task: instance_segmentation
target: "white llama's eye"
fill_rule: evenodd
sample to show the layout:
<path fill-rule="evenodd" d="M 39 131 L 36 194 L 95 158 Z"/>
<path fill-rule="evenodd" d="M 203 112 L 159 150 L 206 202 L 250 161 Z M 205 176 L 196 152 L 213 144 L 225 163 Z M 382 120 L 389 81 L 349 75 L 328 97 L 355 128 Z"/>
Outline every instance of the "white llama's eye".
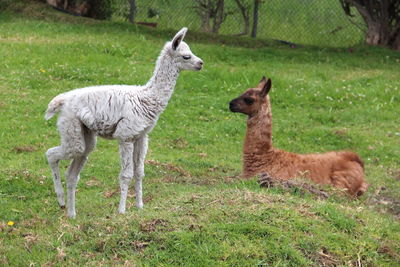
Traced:
<path fill-rule="evenodd" d="M 188 60 L 192 57 L 190 56 L 187 55 L 183 56 L 183 59 Z"/>

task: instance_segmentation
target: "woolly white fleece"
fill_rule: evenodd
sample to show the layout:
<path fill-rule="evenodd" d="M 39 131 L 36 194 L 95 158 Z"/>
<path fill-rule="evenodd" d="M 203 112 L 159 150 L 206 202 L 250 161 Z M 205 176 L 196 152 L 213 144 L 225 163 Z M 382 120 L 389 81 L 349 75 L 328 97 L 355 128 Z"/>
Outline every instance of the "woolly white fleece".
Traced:
<path fill-rule="evenodd" d="M 121 163 L 121 171 L 120 176 L 121 198 L 119 208 L 119 213 L 124 213 L 128 188 L 131 179 L 135 176 L 136 207 L 143 208 L 142 193 L 142 179 L 144 175 L 144 159 L 147 152 L 147 135 L 154 127 L 160 115 L 165 109 L 172 94 L 179 74 L 181 70 L 200 70 L 203 64 L 202 60 L 193 54 L 187 44 L 182 41 L 188 29 L 184 28 L 175 35 L 172 41 L 166 43 L 158 58 L 153 75 L 146 85 L 142 86 L 118 85 L 109 85 L 88 87 L 74 90 L 60 94 L 50 101 L 45 116 L 46 121 L 60 111 L 57 125 L 61 138 L 61 145 L 49 149 L 46 154 L 53 173 L 54 185 L 60 207 L 65 207 L 64 195 L 61 183 L 58 164 L 59 160 L 66 159 L 74 159 L 66 173 L 68 204 L 68 217 L 76 217 L 75 206 L 75 198 L 76 186 L 79 179 L 79 174 L 85 164 L 88 154 L 95 148 L 96 136 L 119 140 Z"/>

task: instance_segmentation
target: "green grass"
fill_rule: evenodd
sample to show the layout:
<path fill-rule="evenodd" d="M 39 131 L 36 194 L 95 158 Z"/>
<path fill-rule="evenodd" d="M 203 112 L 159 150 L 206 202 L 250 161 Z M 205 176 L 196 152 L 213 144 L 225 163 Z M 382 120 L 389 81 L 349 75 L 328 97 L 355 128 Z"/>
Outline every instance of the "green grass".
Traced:
<path fill-rule="evenodd" d="M 45 150 L 60 143 L 54 119 L 45 123 L 43 116 L 49 100 L 57 94 L 71 89 L 98 84 L 144 84 L 151 76 L 156 58 L 163 44 L 173 36 L 173 32 L 147 29 L 123 23 L 100 22 L 64 16 L 36 3 L 3 12 L 0 17 L 0 141 L 0 265 L 122 265 L 127 263 L 140 265 L 245 266 L 263 264 L 267 266 L 354 265 L 361 263 L 367 266 L 397 266 L 400 260 L 399 187 L 400 130 L 399 125 L 400 84 L 399 75 L 400 54 L 379 48 L 356 47 L 352 50 L 309 47 L 292 49 L 244 39 L 239 40 L 223 37 L 216 39 L 189 31 L 186 39 L 195 54 L 205 61 L 205 69 L 200 72 L 185 72 L 181 74 L 174 95 L 151 135 L 144 185 L 145 208 L 141 211 L 136 210 L 132 194 L 128 200 L 128 212 L 124 215 L 117 215 L 119 160 L 117 142 L 100 139 L 81 176 L 77 196 L 77 219 L 71 220 L 58 208 L 52 186 L 51 173 L 44 156 Z M 274 143 L 276 147 L 300 153 L 345 149 L 357 151 L 365 161 L 366 175 L 370 188 L 359 200 L 352 201 L 330 190 L 334 195 L 326 200 L 319 200 L 311 194 L 277 188 L 259 189 L 255 179 L 244 181 L 240 179 L 242 142 L 245 130 L 245 116 L 228 112 L 227 103 L 247 88 L 256 85 L 263 74 L 273 79 L 271 94 L 274 120 Z M 16 224 L 8 227 L 9 220 Z"/>

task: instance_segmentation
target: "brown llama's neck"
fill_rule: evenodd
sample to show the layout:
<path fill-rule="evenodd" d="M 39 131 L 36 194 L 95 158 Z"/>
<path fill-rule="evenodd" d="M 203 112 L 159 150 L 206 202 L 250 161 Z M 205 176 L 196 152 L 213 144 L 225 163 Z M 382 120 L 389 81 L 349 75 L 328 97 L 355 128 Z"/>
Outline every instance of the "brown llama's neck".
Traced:
<path fill-rule="evenodd" d="M 258 155 L 266 153 L 271 151 L 273 147 L 272 146 L 272 113 L 269 98 L 269 96 L 267 96 L 259 112 L 255 115 L 248 118 L 247 123 L 247 127 L 245 139 L 244 144 L 244 154 L 253 155 Z"/>

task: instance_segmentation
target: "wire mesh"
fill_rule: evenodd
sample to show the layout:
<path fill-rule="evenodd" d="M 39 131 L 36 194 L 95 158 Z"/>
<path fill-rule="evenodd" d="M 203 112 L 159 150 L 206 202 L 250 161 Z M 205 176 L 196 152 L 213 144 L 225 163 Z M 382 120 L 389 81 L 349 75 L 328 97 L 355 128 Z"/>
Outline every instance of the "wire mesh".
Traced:
<path fill-rule="evenodd" d="M 350 21 L 342 9 L 338 0 L 261 0 L 258 14 L 257 38 L 265 38 L 300 44 L 336 47 L 344 47 L 362 43 L 364 36 L 363 30 Z M 125 0 L 112 0 L 112 20 L 129 20 L 130 2 L 134 2 L 136 7 L 135 18 L 135 23 L 144 24 L 163 29 L 179 29 L 184 26 L 196 31 L 211 31 L 216 14 L 210 16 L 210 27 L 204 27 L 204 16 L 201 16 L 199 6 L 216 6 L 218 2 L 223 2 L 223 21 L 216 34 L 233 35 L 250 35 L 253 22 L 254 0 Z M 246 24 L 239 7 L 238 2 L 245 6 L 248 16 L 248 32 L 243 34 Z M 351 19 L 362 25 L 362 20 L 359 16 Z"/>

